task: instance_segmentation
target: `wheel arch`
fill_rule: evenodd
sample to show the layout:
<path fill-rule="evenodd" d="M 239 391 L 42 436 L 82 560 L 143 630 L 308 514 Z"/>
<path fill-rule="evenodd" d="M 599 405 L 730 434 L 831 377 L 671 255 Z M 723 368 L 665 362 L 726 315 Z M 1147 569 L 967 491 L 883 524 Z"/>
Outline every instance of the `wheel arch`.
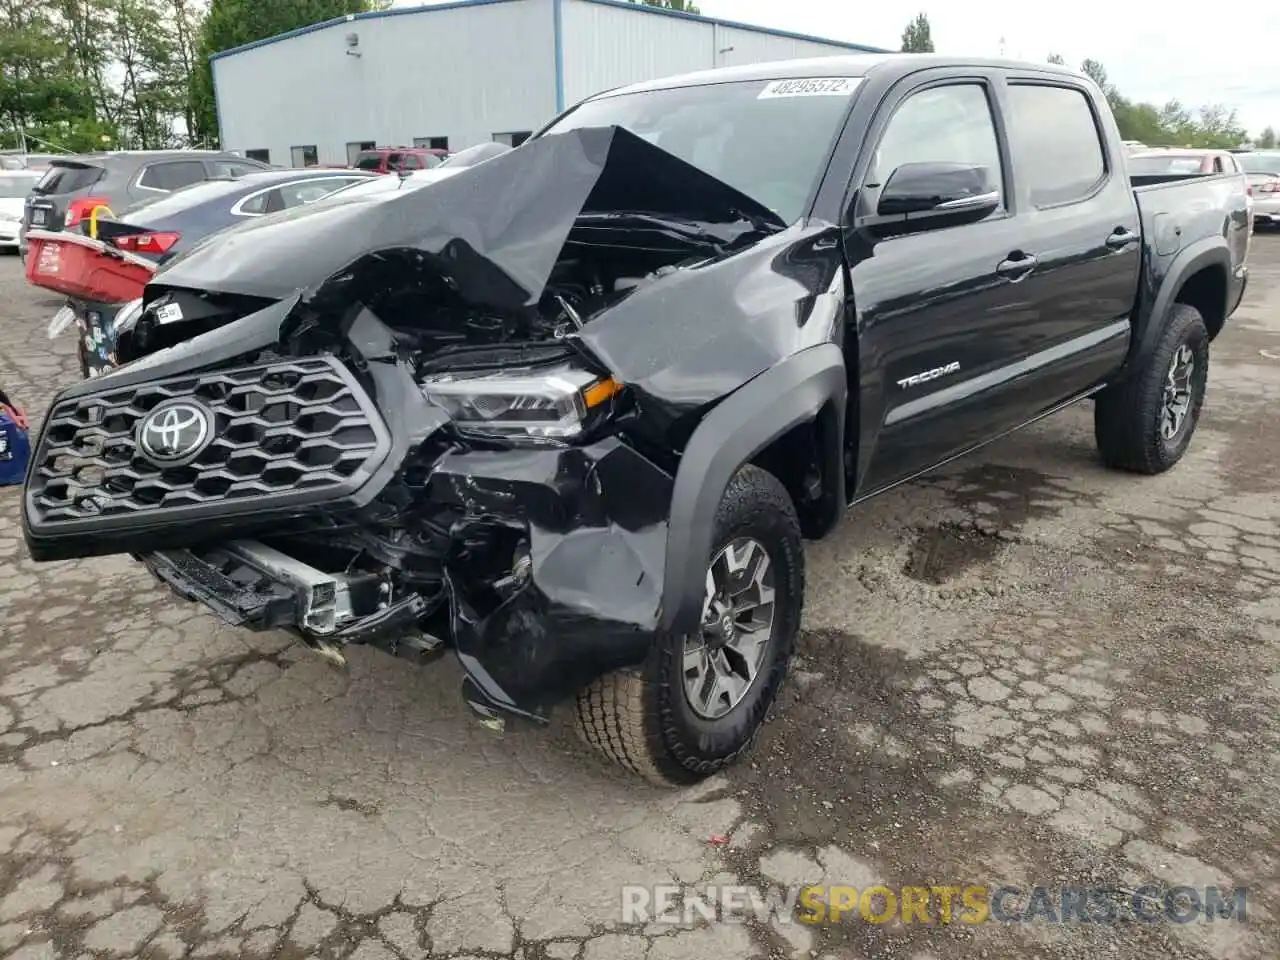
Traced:
<path fill-rule="evenodd" d="M 1222 328 L 1227 318 L 1231 262 L 1230 251 L 1222 237 L 1215 236 L 1193 243 L 1179 253 L 1170 264 L 1154 298 L 1128 366 L 1131 371 L 1154 349 L 1170 309 L 1176 303 L 1186 303 L 1201 311 L 1212 340 Z"/>
<path fill-rule="evenodd" d="M 754 378 L 715 407 L 692 433 L 677 470 L 668 525 L 660 629 L 682 633 L 696 628 L 700 617 L 706 566 L 713 546 L 715 516 L 724 492 L 737 469 L 748 463 L 783 470 L 779 477 L 797 505 L 804 529 L 824 532 L 838 519 L 846 499 L 841 447 L 848 399 L 844 355 L 837 345 L 829 343 L 804 349 Z M 821 485 L 816 498 L 805 498 L 803 511 L 795 493 L 804 492 L 809 472 L 805 459 L 789 465 L 789 454 L 802 444 L 812 451 L 812 463 L 820 467 Z"/>

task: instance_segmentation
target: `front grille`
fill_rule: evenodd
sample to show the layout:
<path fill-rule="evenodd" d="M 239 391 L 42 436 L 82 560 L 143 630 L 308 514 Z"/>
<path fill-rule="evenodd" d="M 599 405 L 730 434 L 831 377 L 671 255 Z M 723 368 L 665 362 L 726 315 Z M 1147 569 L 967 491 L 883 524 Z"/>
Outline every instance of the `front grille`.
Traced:
<path fill-rule="evenodd" d="M 95 521 L 95 525 L 185 519 L 337 497 L 357 487 L 385 456 L 390 442 L 379 415 L 347 369 L 333 357 L 316 357 L 222 371 L 201 372 L 112 390 L 104 380 L 101 392 L 56 403 L 47 420 L 29 476 L 26 498 L 28 521 L 34 529 L 70 522 Z M 154 462 L 139 446 L 139 426 L 153 409 L 170 400 L 197 400 L 212 416 L 212 440 L 193 460 L 177 465 Z"/>

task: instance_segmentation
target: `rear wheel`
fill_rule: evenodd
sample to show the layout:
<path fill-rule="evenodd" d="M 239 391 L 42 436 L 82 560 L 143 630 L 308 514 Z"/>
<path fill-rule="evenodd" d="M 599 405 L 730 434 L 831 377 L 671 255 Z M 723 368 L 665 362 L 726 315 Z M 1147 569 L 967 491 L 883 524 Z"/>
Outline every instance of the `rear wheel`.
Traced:
<path fill-rule="evenodd" d="M 580 692 L 577 699 L 578 727 L 587 742 L 614 761 L 657 784 L 678 785 L 696 782 L 731 764 L 750 746 L 783 682 L 799 627 L 804 585 L 803 546 L 794 507 L 784 487 L 774 476 L 755 466 L 745 466 L 732 479 L 717 512 L 713 556 L 706 572 L 702 623 L 697 635 L 661 637 L 643 666 L 605 675 Z"/>
<path fill-rule="evenodd" d="M 1209 335 L 1200 311 L 1187 304 L 1174 304 L 1157 343 L 1142 366 L 1129 379 L 1100 393 L 1095 406 L 1095 437 L 1104 462 L 1111 467 L 1144 474 L 1158 474 L 1170 468 L 1183 456 L 1197 425 L 1204 398 L 1209 360 Z"/>

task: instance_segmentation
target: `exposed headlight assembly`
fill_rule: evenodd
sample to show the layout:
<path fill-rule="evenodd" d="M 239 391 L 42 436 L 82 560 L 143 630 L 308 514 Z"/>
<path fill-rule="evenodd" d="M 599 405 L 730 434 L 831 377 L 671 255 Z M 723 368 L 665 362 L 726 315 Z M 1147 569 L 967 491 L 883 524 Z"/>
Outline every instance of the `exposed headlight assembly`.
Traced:
<path fill-rule="evenodd" d="M 111 323 L 111 332 L 118 336 L 121 332 L 134 328 L 143 311 L 143 300 L 139 298 L 128 302 L 117 311 Z"/>
<path fill-rule="evenodd" d="M 617 381 L 572 365 L 561 365 L 552 367 L 511 369 L 432 375 L 420 384 L 427 398 L 447 411 L 457 426 L 464 430 L 501 437 L 563 442 L 581 435 L 598 416 L 606 416 L 612 400 L 622 388 Z"/>

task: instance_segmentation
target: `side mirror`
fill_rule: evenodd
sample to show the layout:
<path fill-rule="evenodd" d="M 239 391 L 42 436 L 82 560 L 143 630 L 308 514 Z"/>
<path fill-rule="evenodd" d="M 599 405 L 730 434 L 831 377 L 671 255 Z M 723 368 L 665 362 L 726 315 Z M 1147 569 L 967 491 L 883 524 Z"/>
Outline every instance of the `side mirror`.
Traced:
<path fill-rule="evenodd" d="M 997 209 L 1000 203 L 1000 190 L 991 180 L 989 167 L 953 162 L 916 162 L 903 164 L 892 172 L 880 193 L 876 211 L 877 219 L 901 219 L 909 223 L 926 218 L 932 224 L 935 218 L 945 219 L 948 225 L 981 220 Z"/>

